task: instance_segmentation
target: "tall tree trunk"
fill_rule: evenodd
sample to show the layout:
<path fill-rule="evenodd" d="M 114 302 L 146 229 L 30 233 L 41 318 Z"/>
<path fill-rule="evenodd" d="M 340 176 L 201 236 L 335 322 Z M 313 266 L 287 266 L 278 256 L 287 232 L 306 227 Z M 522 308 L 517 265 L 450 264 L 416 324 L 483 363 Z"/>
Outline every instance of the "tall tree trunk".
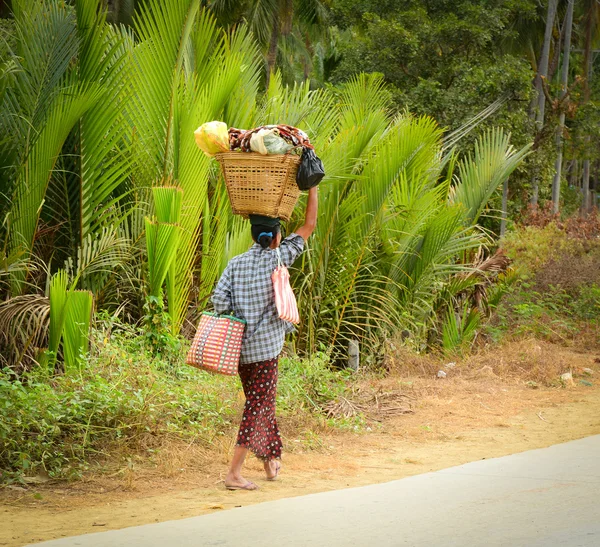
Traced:
<path fill-rule="evenodd" d="M 572 160 L 567 162 L 565 172 L 566 170 L 566 176 L 568 180 L 568 185 L 574 187 L 576 184 L 578 187 L 577 175 L 577 171 L 576 160 Z"/>
<path fill-rule="evenodd" d="M 279 40 L 280 34 L 280 26 L 279 15 L 276 15 L 273 22 L 273 26 L 267 56 L 267 65 L 266 86 L 268 90 L 268 86 L 269 88 L 271 74 L 275 69 L 277 54 Z"/>
<path fill-rule="evenodd" d="M 545 95 L 543 91 L 543 78 L 547 77 L 550 48 L 558 0 L 548 0 L 548 6 L 546 24 L 542 52 L 538 63 L 538 67 L 535 82 L 535 86 L 537 94 L 536 128 L 538 132 L 542 129 L 544 120 L 545 104 Z M 532 191 L 531 204 L 537 207 L 539 190 L 539 185 L 538 174 L 535 172 L 532 182 Z"/>
<path fill-rule="evenodd" d="M 307 52 L 309 53 L 310 57 L 305 57 L 303 61 L 304 75 L 304 81 L 307 81 L 309 79 L 311 67 L 311 60 L 313 57 L 313 49 L 312 44 L 308 35 L 309 34 L 305 34 L 304 39 L 305 44 Z"/>
<path fill-rule="evenodd" d="M 543 78 L 547 77 L 549 60 L 550 48 L 557 8 L 558 0 L 549 0 L 548 5 L 547 17 L 542 51 L 538 65 L 538 68 L 535 80 L 535 85 L 538 96 L 538 108 L 536 116 L 536 124 L 539 131 L 543 125 L 545 109 L 545 95 L 542 88 L 542 82 Z"/>
<path fill-rule="evenodd" d="M 585 72 L 584 93 L 584 102 L 587 103 L 590 99 L 590 88 L 591 84 L 593 63 L 592 62 L 592 49 L 593 29 L 595 6 L 590 6 L 586 18 L 585 42 L 584 53 L 584 68 Z M 586 158 L 583 164 L 583 178 L 582 182 L 583 196 L 581 210 L 582 216 L 587 216 L 590 210 L 590 192 L 589 188 L 590 174 L 590 159 Z M 585 152 L 587 157 L 590 140 L 589 134 L 585 138 Z"/>
<path fill-rule="evenodd" d="M 575 159 L 570 161 L 566 162 L 566 167 L 564 171 L 570 188 L 576 188 L 579 190 L 581 189 L 580 178 L 580 161 Z"/>
<path fill-rule="evenodd" d="M 560 190 L 560 186 L 562 171 L 563 139 L 563 135 L 565 122 L 565 112 L 562 108 L 559 118 L 559 123 L 556 136 L 557 152 L 557 156 L 555 164 L 555 172 L 552 187 L 552 193 L 553 211 L 555 214 L 559 212 Z M 565 98 L 568 90 L 568 78 L 570 55 L 574 0 L 568 0 L 567 12 L 565 18 L 565 35 L 563 55 L 563 62 L 561 76 L 561 92 L 560 96 L 561 100 Z"/>
<path fill-rule="evenodd" d="M 590 178 L 590 159 L 585 159 L 583 163 L 582 193 L 583 194 L 582 199 L 581 212 L 582 216 L 586 216 L 589 212 L 590 208 L 590 190 L 589 186 Z"/>
<path fill-rule="evenodd" d="M 592 186 L 590 189 L 590 209 L 594 209 L 596 207 L 596 203 L 598 188 L 600 184 L 600 161 L 595 161 L 593 165 L 594 169 L 594 176 L 592 179 Z"/>
<path fill-rule="evenodd" d="M 548 68 L 546 80 L 549 82 L 553 81 L 556 71 L 558 67 L 561 56 L 561 49 L 563 41 L 564 35 L 564 24 L 561 26 L 559 23 L 558 36 L 558 40 L 554 44 L 554 50 L 552 58 L 549 63 Z"/>

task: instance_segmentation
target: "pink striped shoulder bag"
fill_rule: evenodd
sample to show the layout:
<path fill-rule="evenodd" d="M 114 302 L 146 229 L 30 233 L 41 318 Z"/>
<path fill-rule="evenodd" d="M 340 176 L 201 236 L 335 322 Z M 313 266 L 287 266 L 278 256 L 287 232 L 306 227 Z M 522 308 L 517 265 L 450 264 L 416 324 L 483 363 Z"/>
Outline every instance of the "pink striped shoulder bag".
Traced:
<path fill-rule="evenodd" d="M 278 267 L 272 272 L 272 280 L 274 289 L 276 306 L 280 319 L 296 324 L 300 322 L 299 314 L 296 299 L 293 291 L 290 285 L 289 278 L 289 272 L 287 268 L 282 262 L 279 247 L 276 251 L 278 259 Z"/>

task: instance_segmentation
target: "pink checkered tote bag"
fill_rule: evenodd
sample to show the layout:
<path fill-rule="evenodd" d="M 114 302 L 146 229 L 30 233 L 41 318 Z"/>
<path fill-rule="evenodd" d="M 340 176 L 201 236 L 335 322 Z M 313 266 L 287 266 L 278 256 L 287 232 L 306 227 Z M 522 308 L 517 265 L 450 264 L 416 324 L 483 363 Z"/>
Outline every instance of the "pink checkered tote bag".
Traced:
<path fill-rule="evenodd" d="M 246 323 L 244 320 L 232 316 L 215 314 L 210 312 L 203 312 L 193 341 L 186 358 L 187 364 L 207 371 L 227 375 L 237 375 L 242 344 L 242 340 Z"/>
<path fill-rule="evenodd" d="M 300 322 L 299 314 L 296 299 L 293 291 L 290 285 L 289 278 L 289 271 L 282 261 L 279 249 L 277 247 L 276 251 L 278 259 L 278 266 L 272 274 L 272 280 L 274 289 L 276 305 L 278 312 L 280 318 L 295 324 Z"/>

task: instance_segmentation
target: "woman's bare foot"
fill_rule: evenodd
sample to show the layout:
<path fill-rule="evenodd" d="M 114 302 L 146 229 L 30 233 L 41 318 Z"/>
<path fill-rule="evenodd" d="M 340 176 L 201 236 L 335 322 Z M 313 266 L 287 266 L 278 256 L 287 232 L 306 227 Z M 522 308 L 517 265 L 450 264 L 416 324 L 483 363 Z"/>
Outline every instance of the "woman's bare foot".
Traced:
<path fill-rule="evenodd" d="M 252 482 L 246 479 L 240 475 L 234 475 L 229 472 L 224 481 L 225 487 L 231 490 L 254 490 L 258 489 L 258 486 Z"/>
<path fill-rule="evenodd" d="M 276 460 L 271 460 L 264 462 L 264 467 L 266 474 L 267 479 L 272 481 L 277 479 L 281 468 L 280 462 Z"/>

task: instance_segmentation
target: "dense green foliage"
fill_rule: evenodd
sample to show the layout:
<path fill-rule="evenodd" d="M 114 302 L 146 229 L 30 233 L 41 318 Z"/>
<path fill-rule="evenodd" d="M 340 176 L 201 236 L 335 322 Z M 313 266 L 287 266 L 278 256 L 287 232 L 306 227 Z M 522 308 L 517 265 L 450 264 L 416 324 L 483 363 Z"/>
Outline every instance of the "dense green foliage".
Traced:
<path fill-rule="evenodd" d="M 535 173 L 540 183 L 540 203 L 549 200 L 556 154 L 555 135 L 559 112 L 566 112 L 566 161 L 563 169 L 562 200 L 568 214 L 582 202 L 582 161 L 590 160 L 592 188 L 598 179 L 600 168 L 597 129 L 599 90 L 597 78 L 592 75 L 598 73 L 598 56 L 590 51 L 598 45 L 600 12 L 596 1 L 576 2 L 567 97 L 560 103 L 560 71 L 565 59 L 560 50 L 565 32 L 566 1 L 560 1 L 550 42 L 550 62 L 546 79 L 548 97 L 545 116 L 540 127 L 535 127 L 537 92 L 533 85 L 542 50 L 548 3 L 530 0 L 440 1 L 409 0 L 371 1 L 337 0 L 332 3 L 330 20 L 336 31 L 338 62 L 330 80 L 338 82 L 357 72 L 366 71 L 380 72 L 393 87 L 395 102 L 401 107 L 431 115 L 444 126 L 454 128 L 495 101 L 502 100 L 503 104 L 487 123 L 498 124 L 510 129 L 515 143 L 519 144 L 536 139 L 535 151 L 520 174 L 511 180 L 508 205 L 511 216 L 524 208 L 532 195 L 531 182 Z M 499 224 L 489 223 L 496 232 Z M 589 57 L 591 69 L 585 63 Z"/>
<path fill-rule="evenodd" d="M 3 193 L 13 196 L 3 213 L 6 219 L 0 231 L 6 265 L 1 278 L 7 300 L 0 308 L 7 364 L 21 368 L 23 360 L 54 363 L 62 338 L 68 362 L 85 346 L 64 318 L 81 289 L 94 294 L 96 309 L 122 310 L 130 322 L 146 317 L 150 340 L 156 351 L 172 351 L 156 327 L 168 325 L 173 335 L 196 320 L 228 259 L 249 247 L 248 224 L 231 214 L 223 181 L 212 162 L 197 149 L 192 135 L 199 122 L 223 118 L 230 126 L 245 127 L 283 121 L 307 130 L 328 171 L 321 192 L 321 211 L 317 231 L 295 281 L 304 320 L 296 348 L 311 353 L 321 348 L 343 356 L 348 338 L 363 339 L 367 347 L 376 348 L 386 336 L 407 328 L 419 345 L 436 341 L 442 327 L 437 318 L 455 305 L 456 297 L 478 284 L 476 277 L 457 283 L 454 278 L 469 267 L 469 256 L 491 243 L 477 225 L 491 197 L 527 154 L 527 146 L 515 151 L 503 130 L 487 130 L 478 140 L 471 155 L 457 156 L 455 148 L 461 133 L 444 140 L 442 130 L 430 117 L 394 114 L 392 97 L 380 76 L 361 74 L 336 88 L 311 90 L 309 84 L 286 86 L 275 73 L 265 93 L 260 93 L 260 55 L 251 35 L 243 26 L 230 33 L 219 30 L 213 17 L 195 0 L 179 0 L 167 10 L 159 0 L 150 0 L 134 22 L 135 36 L 106 22 L 97 0 L 77 0 L 74 10 L 52 0 L 32 4 L 14 1 L 17 46 L 10 59 L 16 71 L 6 76 L 0 123 L 11 139 L 0 158 Z M 302 212 L 299 207 L 289 229 L 301 222 Z M 52 287 L 57 298 L 59 285 L 64 296 L 53 304 Z"/>
<path fill-rule="evenodd" d="M 342 0 L 334 3 L 333 19 L 343 31 L 340 41 L 341 61 L 334 75 L 337 80 L 344 79 L 350 74 L 362 71 L 383 73 L 393 87 L 396 100 L 400 107 L 407 107 L 412 111 L 431 115 L 443 126 L 456 128 L 503 95 L 509 97 L 512 110 L 520 102 L 527 103 L 531 90 L 532 70 L 526 59 L 507 53 L 508 45 L 519 36 L 513 25 L 516 20 L 535 18 L 535 4 L 523 1 L 509 2 L 486 1 L 425 2 L 417 0 L 401 2 L 359 2 Z M 520 104 L 510 126 L 514 133 L 527 119 Z"/>

